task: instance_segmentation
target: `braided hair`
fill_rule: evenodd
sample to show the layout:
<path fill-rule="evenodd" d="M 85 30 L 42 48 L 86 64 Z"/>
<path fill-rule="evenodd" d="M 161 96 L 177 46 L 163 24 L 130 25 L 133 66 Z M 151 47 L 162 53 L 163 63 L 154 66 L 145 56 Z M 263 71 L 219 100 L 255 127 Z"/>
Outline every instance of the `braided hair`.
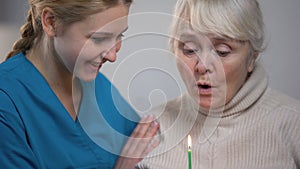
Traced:
<path fill-rule="evenodd" d="M 20 28 L 21 38 L 14 43 L 12 51 L 6 56 L 6 60 L 15 55 L 21 52 L 25 54 L 36 44 L 40 41 L 43 34 L 43 29 L 41 21 L 41 16 L 43 9 L 47 7 L 51 8 L 59 19 L 62 24 L 67 25 L 84 19 L 88 16 L 105 10 L 109 8 L 113 7 L 121 3 L 129 6 L 132 2 L 132 0 L 29 0 L 30 8 L 28 11 L 26 23 Z"/>

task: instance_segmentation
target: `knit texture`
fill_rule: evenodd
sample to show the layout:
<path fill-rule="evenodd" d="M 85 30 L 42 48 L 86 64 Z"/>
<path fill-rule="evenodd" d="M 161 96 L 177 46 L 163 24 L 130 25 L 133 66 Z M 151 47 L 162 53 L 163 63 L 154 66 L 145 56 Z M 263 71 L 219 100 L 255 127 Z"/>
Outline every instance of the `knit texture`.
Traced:
<path fill-rule="evenodd" d="M 296 169 L 300 168 L 300 102 L 268 87 L 268 80 L 264 69 L 258 64 L 250 77 L 232 100 L 226 104 L 223 111 L 221 111 L 217 117 L 214 112 L 212 117 L 208 112 L 201 111 L 192 99 L 186 94 L 168 102 L 153 110 L 152 113 L 157 115 L 160 126 L 160 133 L 157 137 L 161 140 L 161 144 L 138 164 L 138 168 L 161 169 L 188 169 L 187 136 L 189 133 L 192 138 L 192 159 L 193 169 Z"/>

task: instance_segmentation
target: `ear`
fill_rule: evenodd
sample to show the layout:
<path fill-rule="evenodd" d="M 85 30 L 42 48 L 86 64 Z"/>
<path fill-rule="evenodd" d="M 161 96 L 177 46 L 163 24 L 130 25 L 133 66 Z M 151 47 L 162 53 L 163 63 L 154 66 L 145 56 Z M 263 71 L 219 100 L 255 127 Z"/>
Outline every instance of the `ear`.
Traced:
<path fill-rule="evenodd" d="M 258 57 L 259 53 L 255 51 L 256 52 L 252 52 L 254 53 L 250 56 L 250 59 L 248 63 L 248 71 L 249 73 L 253 71 L 257 57 Z"/>
<path fill-rule="evenodd" d="M 45 9 L 44 7 L 41 17 L 41 21 L 44 32 L 50 37 L 54 37 L 56 35 L 55 24 L 56 17 L 54 11 L 50 8 L 46 7 Z"/>

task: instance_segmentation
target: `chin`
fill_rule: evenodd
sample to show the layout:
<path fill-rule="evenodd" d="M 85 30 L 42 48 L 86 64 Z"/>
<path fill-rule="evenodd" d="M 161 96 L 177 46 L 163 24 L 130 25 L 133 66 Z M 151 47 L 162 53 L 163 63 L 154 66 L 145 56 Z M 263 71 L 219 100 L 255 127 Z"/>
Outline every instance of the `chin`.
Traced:
<path fill-rule="evenodd" d="M 199 107 L 202 109 L 206 110 L 210 110 L 212 107 L 211 108 L 211 103 L 203 102 L 199 102 Z"/>
<path fill-rule="evenodd" d="M 77 78 L 78 78 L 83 81 L 86 82 L 90 82 L 94 80 L 95 80 L 96 76 L 97 76 L 98 72 L 94 73 L 83 73 L 78 75 Z"/>
<path fill-rule="evenodd" d="M 219 100 L 206 99 L 208 100 L 205 99 L 203 99 L 198 102 L 201 109 L 208 110 L 206 111 L 213 110 L 221 110 L 223 109 L 225 104 L 224 102 L 225 101 L 221 99 Z"/>

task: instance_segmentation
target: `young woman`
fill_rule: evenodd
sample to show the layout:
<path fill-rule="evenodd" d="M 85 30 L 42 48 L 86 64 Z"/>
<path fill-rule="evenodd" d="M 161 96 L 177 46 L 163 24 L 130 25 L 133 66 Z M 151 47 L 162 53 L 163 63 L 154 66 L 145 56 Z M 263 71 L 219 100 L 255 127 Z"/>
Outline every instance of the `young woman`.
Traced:
<path fill-rule="evenodd" d="M 127 19 L 131 0 L 91 0 L 87 1 L 77 0 L 30 0 L 30 8 L 28 12 L 27 21 L 21 29 L 21 39 L 16 42 L 12 51 L 7 57 L 6 61 L 0 65 L 0 132 L 2 136 L 0 140 L 0 163 L 2 168 L 36 168 L 40 169 L 47 168 L 61 169 L 66 168 L 123 168 L 134 168 L 135 164 L 158 143 L 149 144 L 158 129 L 158 124 L 153 122 L 154 116 L 144 117 L 138 125 L 139 117 L 121 96 L 111 83 L 98 71 L 106 61 L 113 63 L 116 59 L 116 53 L 120 50 L 123 33 L 128 28 Z"/>
<path fill-rule="evenodd" d="M 269 88 L 266 74 L 262 66 L 256 60 L 258 56 L 264 49 L 263 17 L 258 2 L 254 0 L 178 0 L 174 13 L 174 23 L 172 30 L 170 44 L 177 61 L 177 66 L 188 92 L 180 97 L 153 111 L 158 112 L 163 111 L 158 120 L 160 124 L 160 129 L 162 140 L 161 144 L 147 157 L 139 164 L 139 168 L 158 169 L 179 169 L 188 168 L 188 134 L 192 139 L 192 167 L 196 169 L 226 169 L 272 169 L 276 168 L 295 169 L 300 167 L 300 122 L 300 102 Z"/>

